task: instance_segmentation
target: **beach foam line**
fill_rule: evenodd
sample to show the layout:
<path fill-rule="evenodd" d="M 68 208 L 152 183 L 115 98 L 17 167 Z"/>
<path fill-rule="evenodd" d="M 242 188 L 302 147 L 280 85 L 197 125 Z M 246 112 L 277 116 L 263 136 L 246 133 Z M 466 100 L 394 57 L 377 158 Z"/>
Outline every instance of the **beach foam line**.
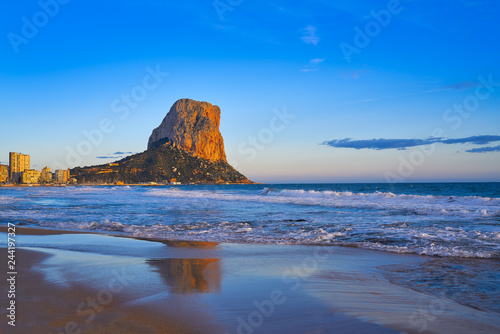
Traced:
<path fill-rule="evenodd" d="M 129 225 L 106 220 L 102 222 L 78 223 L 40 223 L 42 227 L 48 229 L 48 234 L 57 233 L 90 233 L 149 240 L 205 242 L 271 245 L 304 245 L 343 246 L 361 248 L 394 253 L 423 255 L 443 257 L 484 258 L 500 258 L 500 247 L 494 241 L 499 238 L 499 233 L 491 232 L 464 231 L 460 229 L 429 229 L 422 231 L 409 230 L 406 226 L 397 226 L 381 234 L 379 230 L 375 235 L 369 230 L 346 228 L 339 230 L 330 230 L 325 227 L 305 227 L 291 230 L 282 229 L 278 231 L 272 230 L 247 222 L 232 223 L 228 222 L 212 223 L 201 222 L 188 224 L 170 225 L 157 224 L 150 226 Z M 25 229 L 30 232 L 37 229 Z"/>

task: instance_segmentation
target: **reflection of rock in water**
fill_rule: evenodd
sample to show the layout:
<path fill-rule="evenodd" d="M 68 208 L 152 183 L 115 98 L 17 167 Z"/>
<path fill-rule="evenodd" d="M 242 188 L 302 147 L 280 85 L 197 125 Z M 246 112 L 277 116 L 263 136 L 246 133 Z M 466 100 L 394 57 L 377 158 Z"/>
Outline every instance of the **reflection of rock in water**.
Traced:
<path fill-rule="evenodd" d="M 168 286 L 172 287 L 170 292 L 179 294 L 200 293 L 216 293 L 220 292 L 221 286 L 221 268 L 219 259 L 160 259 L 158 260 L 148 260 L 148 263 L 154 267 L 160 274 Z"/>

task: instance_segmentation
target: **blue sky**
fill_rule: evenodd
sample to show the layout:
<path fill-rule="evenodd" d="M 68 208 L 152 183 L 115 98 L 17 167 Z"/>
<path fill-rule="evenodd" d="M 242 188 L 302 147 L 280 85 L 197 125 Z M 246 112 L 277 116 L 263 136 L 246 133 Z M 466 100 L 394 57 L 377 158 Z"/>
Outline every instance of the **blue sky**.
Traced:
<path fill-rule="evenodd" d="M 118 157 L 146 149 L 148 137 L 177 99 L 188 98 L 207 101 L 222 107 L 221 129 L 229 161 L 255 182 L 339 182 L 500 181 L 500 97 L 500 25 L 496 22 L 500 12 L 500 3 L 494 0 L 394 1 L 190 1 L 167 2 L 158 0 L 98 1 L 24 1 L 2 4 L 0 40 L 0 161 L 7 163 L 9 150 L 30 154 L 33 168 L 40 169 L 47 165 L 53 169 L 107 163 Z M 476 136 L 489 136 L 489 141 L 465 140 Z M 132 97 L 131 104 L 124 104 L 124 96 Z"/>

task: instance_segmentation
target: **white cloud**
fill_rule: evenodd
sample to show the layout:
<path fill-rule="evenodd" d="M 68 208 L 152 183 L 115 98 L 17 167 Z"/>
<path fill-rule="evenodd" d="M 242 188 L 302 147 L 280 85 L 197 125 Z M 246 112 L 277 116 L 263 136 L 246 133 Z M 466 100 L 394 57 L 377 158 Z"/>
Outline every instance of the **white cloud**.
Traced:
<path fill-rule="evenodd" d="M 299 71 L 306 72 L 314 72 L 319 70 L 319 64 L 323 62 L 326 59 L 324 58 L 316 58 L 309 60 L 309 63 L 302 69 Z"/>
<path fill-rule="evenodd" d="M 326 59 L 324 58 L 314 58 L 316 59 L 312 59 L 308 62 L 310 62 L 310 64 L 317 64 L 321 63 Z"/>
<path fill-rule="evenodd" d="M 301 32 L 301 40 L 307 44 L 312 44 L 316 46 L 319 43 L 320 39 L 317 35 L 316 33 L 317 31 L 316 27 L 310 25 L 299 31 Z"/>

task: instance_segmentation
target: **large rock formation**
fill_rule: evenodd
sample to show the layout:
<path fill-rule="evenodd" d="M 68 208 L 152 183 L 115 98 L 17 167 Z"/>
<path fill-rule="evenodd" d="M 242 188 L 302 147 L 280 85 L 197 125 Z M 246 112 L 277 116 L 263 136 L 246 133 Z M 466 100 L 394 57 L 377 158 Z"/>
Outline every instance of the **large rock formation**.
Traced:
<path fill-rule="evenodd" d="M 153 130 L 148 142 L 148 149 L 152 147 L 154 143 L 165 139 L 169 141 L 176 147 L 192 153 L 193 156 L 214 161 L 226 161 L 223 139 L 219 131 L 220 119 L 220 108 L 209 103 L 196 101 L 189 99 L 181 99 L 174 103 L 174 104 L 159 126 Z"/>
<path fill-rule="evenodd" d="M 184 184 L 201 183 L 251 183 L 247 178 L 227 163 L 222 136 L 219 131 L 220 117 L 220 108 L 205 102 L 199 102 L 188 99 L 176 101 L 158 128 L 154 130 L 149 139 L 148 150 L 105 165 L 85 167 L 78 167 L 71 170 L 71 175 L 76 178 L 79 183 L 92 183 L 97 184 L 108 183 L 121 183 L 130 184 L 146 182 L 155 182 L 159 183 L 180 182 Z"/>

